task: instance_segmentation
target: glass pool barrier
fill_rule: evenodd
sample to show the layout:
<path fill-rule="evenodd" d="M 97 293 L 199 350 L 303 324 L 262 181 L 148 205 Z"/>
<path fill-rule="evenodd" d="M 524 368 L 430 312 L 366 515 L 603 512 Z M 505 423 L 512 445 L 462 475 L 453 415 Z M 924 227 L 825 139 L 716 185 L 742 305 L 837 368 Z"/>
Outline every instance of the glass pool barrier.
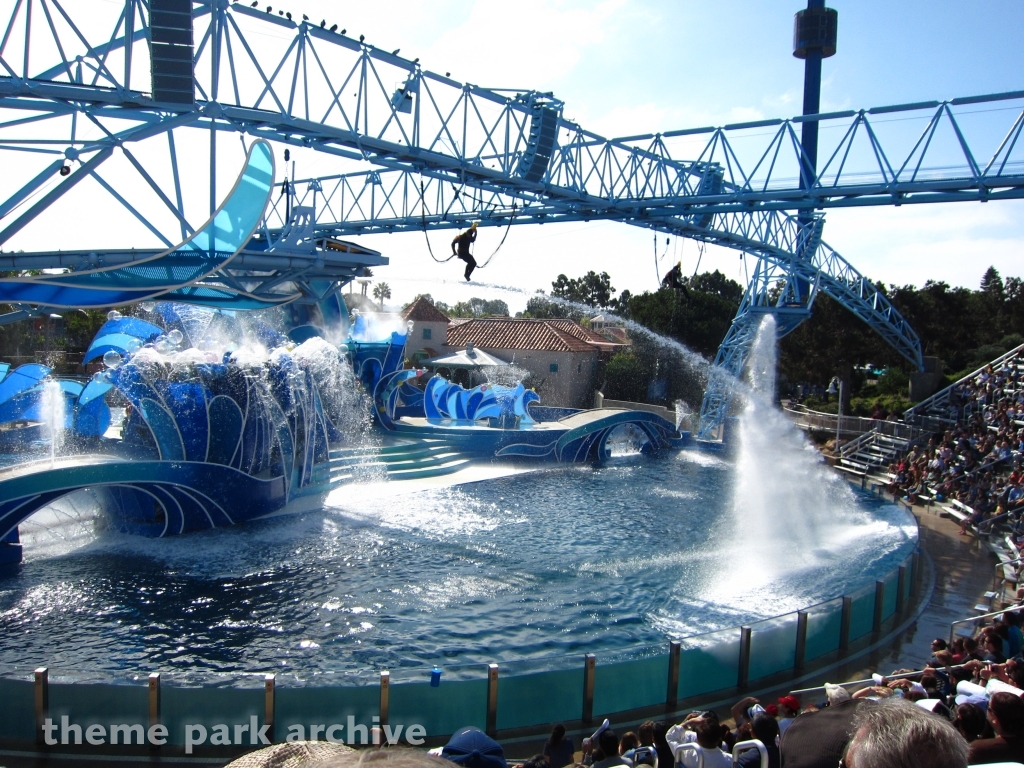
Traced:
<path fill-rule="evenodd" d="M 683 638 L 657 646 L 643 646 L 615 652 L 613 659 L 604 663 L 592 653 L 499 663 L 455 665 L 443 668 L 438 685 L 431 685 L 432 665 L 419 665 L 366 675 L 339 673 L 336 684 L 326 684 L 329 674 L 279 680 L 269 673 L 227 677 L 222 686 L 176 687 L 173 673 L 141 675 L 124 683 L 76 683 L 74 675 L 57 669 L 16 670 L 17 677 L 0 679 L 0 739 L 43 744 L 47 719 L 59 727 L 50 734 L 59 741 L 61 723 L 76 725 L 88 735 L 90 725 L 100 725 L 109 745 L 111 724 L 138 726 L 133 733 L 166 733 L 167 745 L 185 745 L 187 728 L 211 730 L 218 723 L 254 736 L 261 731 L 269 741 L 286 741 L 300 725 L 302 738 L 310 738 L 311 725 L 324 725 L 316 737 L 360 742 L 375 725 L 420 725 L 426 738 L 444 737 L 467 725 L 493 732 L 542 728 L 556 722 L 589 724 L 654 707 L 673 712 L 688 700 L 713 692 L 756 688 L 758 681 L 802 670 L 831 653 L 841 658 L 855 641 L 879 636 L 886 620 L 903 614 L 920 579 L 920 555 L 917 550 L 883 578 L 851 594 L 747 625 Z M 119 734 L 122 745 L 131 732 L 123 727 Z M 328 734 L 330 723 L 340 727 Z"/>

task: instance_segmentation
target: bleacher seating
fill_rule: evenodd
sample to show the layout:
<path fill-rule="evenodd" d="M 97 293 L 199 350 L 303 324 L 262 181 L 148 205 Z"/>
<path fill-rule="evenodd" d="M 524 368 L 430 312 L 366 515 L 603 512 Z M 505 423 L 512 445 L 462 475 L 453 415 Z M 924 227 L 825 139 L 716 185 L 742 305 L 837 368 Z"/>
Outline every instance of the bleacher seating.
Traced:
<path fill-rule="evenodd" d="M 845 447 L 840 462 L 850 471 L 869 472 L 868 481 L 885 486 L 905 502 L 932 505 L 935 511 L 959 522 L 963 533 L 980 537 L 1004 564 L 1002 568 L 1004 584 L 1016 585 L 1021 567 L 1016 562 L 1024 542 L 1024 350 L 1024 344 L 965 377 L 904 414 L 907 421 L 922 428 L 924 437 L 905 441 L 901 450 L 890 437 L 868 434 Z"/>

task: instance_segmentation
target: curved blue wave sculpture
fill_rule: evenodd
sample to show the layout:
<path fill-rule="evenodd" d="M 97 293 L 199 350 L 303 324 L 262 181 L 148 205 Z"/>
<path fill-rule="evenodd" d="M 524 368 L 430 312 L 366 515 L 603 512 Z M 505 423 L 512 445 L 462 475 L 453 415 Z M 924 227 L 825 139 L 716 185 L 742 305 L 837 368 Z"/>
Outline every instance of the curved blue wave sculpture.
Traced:
<path fill-rule="evenodd" d="M 123 266 L 102 267 L 63 274 L 0 279 L 0 302 L 27 303 L 70 308 L 118 306 L 169 294 L 180 300 L 214 304 L 221 300 L 244 295 L 195 285 L 199 281 L 227 265 L 242 249 L 256 230 L 270 200 L 274 176 L 274 162 L 271 146 L 259 138 L 249 148 L 245 165 L 226 199 L 196 233 L 174 248 Z"/>
<path fill-rule="evenodd" d="M 380 376 L 374 391 L 375 415 L 385 429 L 409 437 L 444 439 L 466 455 L 500 458 L 524 458 L 563 462 L 600 461 L 610 456 L 609 441 L 617 430 L 626 429 L 642 440 L 644 453 L 684 447 L 690 436 L 663 418 L 650 412 L 615 409 L 586 410 L 539 407 L 540 397 L 520 384 L 513 388 L 485 384 L 468 390 L 439 376 L 432 376 L 421 390 L 410 385 L 425 372 L 414 370 L 402 370 Z"/>
<path fill-rule="evenodd" d="M 670 423 L 651 413 L 603 409 L 587 411 L 541 407 L 538 394 L 522 386 L 481 385 L 467 390 L 438 376 L 424 380 L 424 371 L 404 369 L 407 334 L 396 332 L 377 342 L 351 339 L 340 349 L 322 338 L 323 331 L 300 313 L 292 316 L 293 329 L 285 334 L 254 318 L 242 323 L 233 313 L 165 302 L 153 306 L 151 321 L 111 313 L 85 353 L 86 362 L 102 358 L 109 369 L 86 381 L 55 378 L 45 365 L 0 366 L 0 435 L 18 433 L 26 440 L 40 438 L 38 421 L 53 420 L 52 398 L 44 410 L 43 396 L 58 386 L 64 408 L 59 427 L 78 445 L 74 454 L 0 469 L 0 563 L 20 560 L 16 527 L 24 519 L 61 496 L 87 487 L 98 496 L 115 529 L 151 536 L 163 536 L 234 524 L 282 511 L 320 505 L 328 490 L 352 476 L 340 443 L 346 439 L 344 400 L 337 389 L 362 387 L 372 395 L 374 417 L 384 430 L 411 440 L 442 441 L 461 457 L 573 462 L 605 459 L 612 433 L 624 427 L 643 437 L 646 451 L 681 447 L 686 438 Z M 119 434 L 107 431 L 112 419 L 108 401 L 115 397 L 126 406 Z M 14 423 L 31 426 L 21 431 L 8 428 Z"/>

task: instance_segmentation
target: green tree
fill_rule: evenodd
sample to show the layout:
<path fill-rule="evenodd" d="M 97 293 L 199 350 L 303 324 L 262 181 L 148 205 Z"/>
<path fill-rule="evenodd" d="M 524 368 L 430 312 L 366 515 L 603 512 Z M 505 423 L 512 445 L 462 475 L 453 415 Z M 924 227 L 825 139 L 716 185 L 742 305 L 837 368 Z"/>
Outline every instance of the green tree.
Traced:
<path fill-rule="evenodd" d="M 501 300 L 490 300 L 472 296 L 468 301 L 457 303 L 453 306 L 449 307 L 440 304 L 435 305 L 451 317 L 506 317 L 510 314 L 507 303 Z"/>
<path fill-rule="evenodd" d="M 562 319 L 567 318 L 579 321 L 584 316 L 582 311 L 574 307 L 554 301 L 549 297 L 541 293 L 530 298 L 523 313 L 517 314 L 517 317 L 540 319 Z"/>
<path fill-rule="evenodd" d="M 986 271 L 981 280 L 980 288 L 982 293 L 996 301 L 1002 301 L 1004 297 L 1004 283 L 998 271 L 994 266 L 990 266 Z"/>
<path fill-rule="evenodd" d="M 646 292 L 628 298 L 628 318 L 662 335 L 671 337 L 698 353 L 708 358 L 713 358 L 730 325 L 739 305 L 739 299 L 731 300 L 723 297 L 720 292 L 707 293 L 697 290 L 691 290 L 687 293 L 665 288 L 652 292 Z M 734 284 L 741 297 L 742 291 L 738 285 Z"/>
<path fill-rule="evenodd" d="M 652 373 L 646 362 L 629 353 L 619 352 L 612 357 L 605 367 L 605 383 L 604 393 L 609 399 L 622 400 L 633 402 L 643 402 L 646 398 L 648 382 Z"/>
<path fill-rule="evenodd" d="M 879 378 L 875 389 L 878 395 L 893 395 L 906 397 L 908 393 L 909 381 L 909 375 L 898 367 L 889 367 Z"/>
<path fill-rule="evenodd" d="M 580 304 L 584 304 L 593 307 L 606 307 L 610 305 L 615 290 L 611 283 L 609 274 L 605 272 L 598 274 L 590 270 L 587 274 L 577 279 L 570 279 L 561 273 L 552 284 L 552 295 L 556 297 Z"/>
<path fill-rule="evenodd" d="M 707 272 L 687 278 L 685 282 L 691 291 L 714 295 L 727 301 L 738 305 L 742 298 L 744 288 L 738 283 L 730 279 L 716 269 L 714 272 Z"/>
<path fill-rule="evenodd" d="M 381 304 L 381 309 L 383 312 L 384 306 L 384 301 L 391 298 L 391 293 L 390 288 L 386 282 L 379 282 L 374 286 L 373 295 Z"/>
<path fill-rule="evenodd" d="M 99 329 L 107 320 L 105 311 L 89 309 L 91 310 L 69 310 L 64 313 L 64 333 L 67 339 L 67 352 L 84 353 Z"/>
<path fill-rule="evenodd" d="M 832 377 L 838 375 L 849 383 L 854 366 L 866 364 L 900 366 L 902 358 L 877 335 L 868 325 L 826 294 L 820 293 L 816 299 L 812 317 L 782 339 L 779 348 L 779 370 L 788 381 L 827 384 Z"/>

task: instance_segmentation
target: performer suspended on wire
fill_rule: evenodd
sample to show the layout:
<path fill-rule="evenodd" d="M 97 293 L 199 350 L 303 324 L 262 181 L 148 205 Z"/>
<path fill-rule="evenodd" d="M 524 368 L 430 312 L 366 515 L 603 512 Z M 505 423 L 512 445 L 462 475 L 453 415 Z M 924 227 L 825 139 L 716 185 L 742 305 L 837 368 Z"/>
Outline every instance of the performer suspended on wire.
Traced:
<path fill-rule="evenodd" d="M 662 281 L 662 287 L 680 291 L 689 299 L 689 291 L 682 275 L 681 262 L 678 262 L 664 277 Z"/>
<path fill-rule="evenodd" d="M 470 228 L 456 236 L 452 242 L 452 253 L 462 260 L 466 262 L 465 279 L 469 282 L 472 273 L 477 266 L 477 263 L 470 251 L 470 246 L 476 240 L 477 230 L 477 222 L 473 222 Z"/>
<path fill-rule="evenodd" d="M 679 262 L 667 273 L 665 275 L 662 280 L 662 287 L 679 290 L 682 281 L 681 262 Z"/>

